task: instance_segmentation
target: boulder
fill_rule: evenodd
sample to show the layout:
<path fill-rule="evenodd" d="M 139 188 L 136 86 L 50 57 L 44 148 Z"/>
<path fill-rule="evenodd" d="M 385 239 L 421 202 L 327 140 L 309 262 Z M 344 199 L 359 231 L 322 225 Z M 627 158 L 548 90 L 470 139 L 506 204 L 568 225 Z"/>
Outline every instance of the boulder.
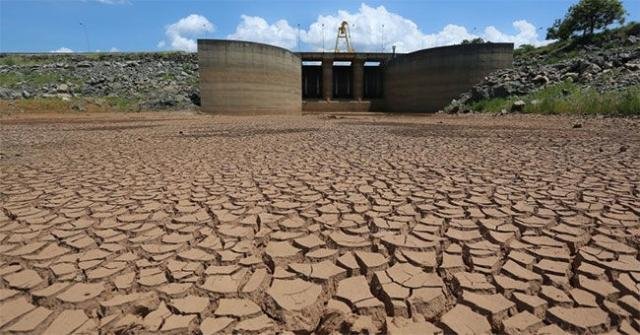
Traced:
<path fill-rule="evenodd" d="M 561 78 L 563 81 L 566 80 L 573 82 L 577 80 L 579 76 L 579 74 L 574 72 L 567 72 L 562 75 Z"/>
<path fill-rule="evenodd" d="M 628 36 L 624 43 L 626 46 L 630 46 L 636 44 L 636 43 L 640 43 L 640 38 L 636 36 L 632 35 L 630 36 Z"/>
<path fill-rule="evenodd" d="M 639 71 L 640 69 L 640 63 L 626 63 L 625 66 L 625 68 L 631 71 Z"/>
<path fill-rule="evenodd" d="M 531 81 L 539 85 L 544 85 L 548 83 L 550 81 L 548 77 L 544 75 L 536 75 Z"/>
<path fill-rule="evenodd" d="M 69 87 L 68 85 L 63 83 L 56 86 L 56 92 L 59 93 L 68 93 L 69 91 Z"/>
<path fill-rule="evenodd" d="M 526 105 L 526 103 L 522 100 L 517 100 L 512 104 L 511 109 L 512 112 L 523 112 Z"/>
<path fill-rule="evenodd" d="M 485 86 L 478 85 L 478 86 L 473 87 L 472 91 L 471 92 L 471 98 L 473 101 L 477 101 L 485 99 L 487 99 L 490 97 L 489 88 Z"/>
<path fill-rule="evenodd" d="M 0 87 L 0 99 L 8 100 L 15 99 L 17 95 L 13 90 L 6 88 Z"/>

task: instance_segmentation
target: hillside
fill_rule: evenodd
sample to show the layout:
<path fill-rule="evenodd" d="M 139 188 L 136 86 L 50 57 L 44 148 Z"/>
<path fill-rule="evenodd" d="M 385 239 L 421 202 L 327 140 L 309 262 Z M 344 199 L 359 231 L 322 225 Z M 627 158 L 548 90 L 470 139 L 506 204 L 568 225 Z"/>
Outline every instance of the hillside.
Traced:
<path fill-rule="evenodd" d="M 0 99 L 13 100 L 22 98 L 33 100 L 62 100 L 75 109 L 82 110 L 90 104 L 124 110 L 133 110 L 180 109 L 191 108 L 199 104 L 197 54 L 172 52 L 170 53 L 107 53 L 85 54 L 0 54 Z"/>
<path fill-rule="evenodd" d="M 587 40 L 580 39 L 558 42 L 539 48 L 524 46 L 514 51 L 514 68 L 496 71 L 453 102 L 443 110 L 450 113 L 461 112 L 498 112 L 503 113 L 516 112 L 555 113 L 568 112 L 582 114 L 612 114 L 621 115 L 640 114 L 640 23 L 631 23 L 623 27 L 598 34 Z"/>

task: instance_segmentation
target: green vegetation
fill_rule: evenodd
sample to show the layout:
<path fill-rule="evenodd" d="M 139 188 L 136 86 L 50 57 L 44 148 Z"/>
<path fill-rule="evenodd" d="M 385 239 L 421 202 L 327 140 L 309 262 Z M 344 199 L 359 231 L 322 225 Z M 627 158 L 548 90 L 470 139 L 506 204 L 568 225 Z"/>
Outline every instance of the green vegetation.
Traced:
<path fill-rule="evenodd" d="M 0 65 L 5 65 L 9 66 L 18 65 L 28 66 L 33 65 L 37 65 L 43 63 L 42 61 L 35 59 L 31 57 L 26 57 L 23 55 L 0 55 Z"/>
<path fill-rule="evenodd" d="M 138 110 L 139 102 L 140 104 L 140 99 L 133 97 L 111 96 L 107 96 L 102 98 L 108 106 L 115 109 L 119 111 L 134 111 Z"/>
<path fill-rule="evenodd" d="M 175 79 L 175 75 L 174 75 L 170 73 L 165 73 L 160 76 L 161 80 L 166 81 L 171 81 Z"/>
<path fill-rule="evenodd" d="M 22 99 L 10 101 L 8 100 L 0 100 L 0 111 L 18 112 L 16 111 L 39 113 L 64 112 L 97 113 L 104 112 L 137 112 L 141 111 L 140 104 L 140 99 L 133 97 L 123 97 L 109 96 L 100 98 L 88 97 L 72 97 L 68 99 L 63 99 L 59 97 L 37 97 L 29 99 Z"/>
<path fill-rule="evenodd" d="M 9 73 L 0 73 L 0 87 L 14 87 L 18 86 L 22 82 L 26 82 L 33 86 L 39 86 L 64 82 L 68 79 L 52 73 L 38 73 L 28 74 L 16 72 L 11 72 Z"/>
<path fill-rule="evenodd" d="M 53 53 L 31 54 L 12 54 L 0 53 L 0 65 L 14 66 L 15 65 L 26 66 L 62 62 L 68 61 L 72 59 L 79 61 L 106 61 L 115 59 L 122 60 L 139 60 L 146 55 L 151 55 L 157 59 L 170 60 L 190 55 L 189 53 L 178 51 L 163 51 L 161 52 L 116 53 L 104 52 L 78 53 Z"/>
<path fill-rule="evenodd" d="M 517 57 L 526 54 L 531 54 L 536 48 L 536 47 L 530 44 L 523 44 L 514 50 L 514 56 Z"/>
<path fill-rule="evenodd" d="M 39 98 L 15 100 L 15 105 L 19 108 L 28 111 L 37 111 L 50 112 L 71 110 L 72 102 L 63 100 L 59 98 L 47 98 L 37 97 Z"/>
<path fill-rule="evenodd" d="M 568 81 L 560 84 L 547 87 L 522 97 L 497 98 L 479 101 L 471 105 L 472 110 L 493 113 L 497 113 L 504 109 L 509 110 L 515 101 L 520 100 L 526 102 L 523 113 L 548 114 L 570 114 L 593 115 L 625 116 L 640 115 L 640 86 L 633 86 L 622 91 L 613 91 L 601 93 L 591 88 L 583 88 Z"/>
<path fill-rule="evenodd" d="M 592 36 L 596 30 L 604 29 L 615 22 L 623 25 L 626 12 L 620 0 L 581 0 L 576 4 L 571 6 L 563 20 L 558 19 L 554 22 L 553 26 L 548 29 L 547 36 L 548 39 L 555 39 L 566 40 L 577 33 L 581 33 L 583 37 Z"/>
<path fill-rule="evenodd" d="M 466 44 L 481 44 L 485 43 L 485 40 L 481 38 L 478 37 L 471 40 L 468 40 L 466 39 L 461 42 L 461 44 L 465 45 Z"/>

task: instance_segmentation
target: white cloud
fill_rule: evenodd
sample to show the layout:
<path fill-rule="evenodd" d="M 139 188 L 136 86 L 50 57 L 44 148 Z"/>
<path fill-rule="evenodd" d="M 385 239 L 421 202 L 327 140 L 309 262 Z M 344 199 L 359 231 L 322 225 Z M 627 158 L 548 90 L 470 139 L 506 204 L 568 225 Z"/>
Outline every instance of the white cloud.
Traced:
<path fill-rule="evenodd" d="M 497 42 L 513 42 L 518 46 L 524 44 L 531 44 L 537 46 L 546 44 L 550 41 L 540 40 L 539 38 L 537 30 L 535 26 L 525 20 L 520 20 L 513 22 L 513 27 L 517 30 L 517 34 L 513 35 L 509 35 L 501 32 L 493 26 L 486 27 L 484 31 L 484 38 L 490 41 Z"/>
<path fill-rule="evenodd" d="M 278 20 L 273 24 L 269 24 L 264 18 L 254 16 L 241 15 L 242 21 L 236 28 L 235 32 L 227 36 L 228 39 L 251 41 L 265 43 L 291 49 L 296 47 L 297 39 L 296 29 L 290 26 L 286 20 Z"/>
<path fill-rule="evenodd" d="M 118 48 L 114 47 L 113 47 L 108 51 L 111 52 L 120 52 L 120 50 Z"/>
<path fill-rule="evenodd" d="M 464 25 L 448 24 L 439 31 L 434 33 L 424 33 L 415 22 L 398 14 L 390 12 L 383 6 L 371 7 L 362 3 L 357 12 L 353 13 L 344 10 L 340 10 L 335 14 L 325 16 L 321 15 L 306 29 L 300 31 L 300 40 L 313 50 L 322 50 L 324 41 L 324 50 L 333 50 L 335 46 L 337 28 L 343 20 L 350 23 L 351 40 L 356 51 L 391 51 L 393 44 L 398 52 L 409 52 L 424 48 L 456 44 L 460 43 L 464 40 L 480 37 L 486 40 L 494 42 L 513 42 L 518 46 L 522 44 L 542 45 L 549 42 L 540 39 L 535 26 L 524 20 L 515 21 L 513 25 L 517 32 L 514 36 L 501 32 L 493 26 L 486 27 L 483 34 L 479 35 L 471 33 Z M 235 32 L 227 37 L 233 39 L 240 39 L 271 44 L 293 49 L 296 45 L 297 30 L 284 19 L 271 24 L 261 17 L 243 15 L 241 23 L 237 27 Z M 340 49 L 345 50 L 342 44 Z"/>
<path fill-rule="evenodd" d="M 55 50 L 49 51 L 52 53 L 72 53 L 75 51 L 71 49 L 66 47 L 62 47 Z"/>
<path fill-rule="evenodd" d="M 213 24 L 204 16 L 196 14 L 191 14 L 166 27 L 165 34 L 167 39 L 166 43 L 164 40 L 158 43 L 158 48 L 163 48 L 167 45 L 169 45 L 171 49 L 193 52 L 197 50 L 197 43 L 195 38 L 209 32 L 213 32 L 215 28 Z"/>
<path fill-rule="evenodd" d="M 478 37 L 473 34 L 467 31 L 467 29 L 463 26 L 456 25 L 452 24 L 447 24 L 440 32 L 432 34 L 427 34 L 420 37 L 421 42 L 420 48 L 441 46 L 448 45 L 459 44 L 465 39 L 469 40 Z"/>

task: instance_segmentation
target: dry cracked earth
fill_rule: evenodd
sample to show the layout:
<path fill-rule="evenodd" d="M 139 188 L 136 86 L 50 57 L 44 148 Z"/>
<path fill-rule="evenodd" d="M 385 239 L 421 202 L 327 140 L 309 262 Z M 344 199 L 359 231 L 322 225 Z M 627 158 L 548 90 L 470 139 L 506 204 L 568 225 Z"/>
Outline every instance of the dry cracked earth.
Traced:
<path fill-rule="evenodd" d="M 0 333 L 83 334 L 87 333 L 122 334 L 166 333 L 175 334 L 255 333 L 526 334 L 637 334 L 640 330 L 640 263 L 638 253 L 640 242 L 640 124 L 639 120 L 589 119 L 576 129 L 568 118 L 515 116 L 415 117 L 361 115 L 338 118 L 317 116 L 229 118 L 188 114 L 92 115 L 88 116 L 4 116 L 1 121 L 0 192 Z"/>

